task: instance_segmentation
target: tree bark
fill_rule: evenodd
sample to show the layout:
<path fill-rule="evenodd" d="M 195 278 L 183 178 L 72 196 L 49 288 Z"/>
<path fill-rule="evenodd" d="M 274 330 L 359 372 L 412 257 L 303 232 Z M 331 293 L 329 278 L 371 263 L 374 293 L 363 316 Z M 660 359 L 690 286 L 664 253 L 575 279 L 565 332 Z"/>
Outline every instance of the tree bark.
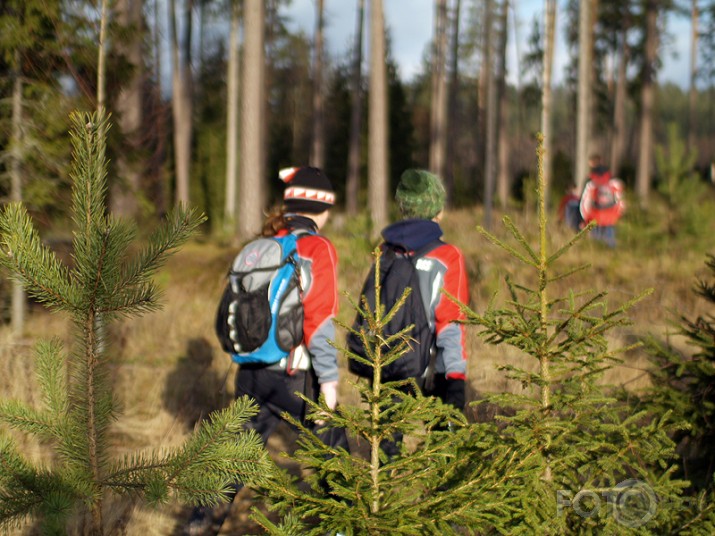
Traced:
<path fill-rule="evenodd" d="M 487 131 L 487 121 L 489 74 L 489 64 L 490 51 L 492 47 L 491 41 L 491 33 L 489 29 L 492 23 L 491 4 L 493 0 L 483 0 L 483 34 L 481 46 L 481 63 L 478 77 L 477 98 L 478 117 L 477 118 L 477 146 L 476 150 L 477 158 L 477 167 L 481 167 L 482 175 L 482 189 L 486 180 L 485 172 Z"/>
<path fill-rule="evenodd" d="M 11 160 L 10 168 L 11 182 L 11 188 L 10 197 L 12 202 L 19 203 L 23 201 L 22 184 L 22 169 L 24 137 L 23 126 L 23 82 L 21 68 L 21 53 L 19 47 L 14 53 L 13 85 L 12 100 L 12 137 L 10 146 Z M 15 337 L 21 337 L 24 331 L 26 312 L 26 293 L 21 282 L 13 280 L 12 286 L 11 309 L 11 324 L 12 332 Z"/>
<path fill-rule="evenodd" d="M 613 125 L 613 137 L 612 141 L 610 162 L 612 172 L 617 175 L 620 171 L 621 163 L 625 153 L 626 133 L 626 123 L 627 77 L 627 70 L 630 54 L 630 50 L 627 42 L 628 22 L 624 20 L 623 27 L 620 38 L 618 61 L 618 70 L 615 91 L 615 95 Z"/>
<path fill-rule="evenodd" d="M 228 231 L 232 230 L 236 221 L 236 212 L 238 169 L 238 155 L 239 83 L 239 44 L 240 22 L 240 4 L 238 0 L 233 0 L 231 6 L 231 22 L 229 38 L 229 52 L 227 90 L 227 156 L 224 213 L 224 229 Z"/>
<path fill-rule="evenodd" d="M 696 150 L 697 112 L 696 110 L 697 96 L 697 90 L 696 83 L 698 71 L 697 61 L 699 28 L 699 9 L 697 0 L 692 0 L 691 13 L 691 38 L 690 61 L 690 77 L 689 100 L 688 142 L 688 148 L 690 152 Z"/>
<path fill-rule="evenodd" d="M 577 121 L 575 165 L 574 175 L 577 186 L 580 190 L 585 183 L 588 172 L 588 156 L 590 132 L 592 59 L 591 24 L 590 0 L 579 0 L 579 53 L 578 76 Z"/>
<path fill-rule="evenodd" d="M 657 59 L 658 38 L 657 29 L 658 8 L 656 0 L 646 0 L 646 26 L 645 55 L 642 76 L 640 129 L 638 165 L 636 179 L 636 193 L 639 203 L 643 208 L 647 208 L 651 182 L 652 149 L 653 139 L 652 135 L 653 123 L 653 113 L 655 93 L 655 63 Z"/>
<path fill-rule="evenodd" d="M 449 72 L 447 115 L 447 127 L 449 134 L 446 140 L 446 160 L 444 181 L 446 189 L 448 207 L 453 204 L 455 192 L 455 166 L 456 142 L 459 138 L 459 131 L 457 117 L 458 96 L 459 88 L 459 55 L 461 0 L 455 0 L 453 9 L 450 58 L 451 64 Z"/>
<path fill-rule="evenodd" d="M 362 41 L 364 14 L 364 0 L 358 0 L 357 9 L 355 40 L 353 55 L 350 131 L 347 180 L 346 187 L 346 211 L 348 215 L 355 216 L 358 212 L 358 202 L 360 186 L 360 161 L 362 102 Z"/>
<path fill-rule="evenodd" d="M 432 89 L 430 131 L 430 146 L 429 167 L 431 171 L 441 177 L 444 177 L 446 156 L 447 100 L 446 74 L 445 72 L 447 40 L 447 0 L 435 0 L 434 33 L 432 51 Z"/>
<path fill-rule="evenodd" d="M 388 218 L 388 101 L 387 88 L 386 55 L 386 44 L 383 5 L 382 0 L 371 0 L 371 13 L 370 82 L 369 115 L 369 171 L 368 175 L 369 189 L 369 207 L 371 216 L 373 237 L 377 237 L 381 229 L 387 224 Z"/>
<path fill-rule="evenodd" d="M 265 160 L 263 147 L 264 139 L 264 130 L 265 60 L 264 35 L 265 31 L 264 8 L 263 2 L 251 1 L 244 4 L 244 19 L 245 35 L 243 73 L 241 78 L 243 84 L 241 114 L 241 147 L 239 233 L 242 238 L 247 238 L 258 232 L 260 228 L 264 203 Z"/>
<path fill-rule="evenodd" d="M 316 0 L 316 24 L 314 44 L 313 79 L 313 98 L 312 107 L 313 111 L 312 134 L 312 141 L 310 162 L 314 166 L 320 168 L 324 168 L 325 152 L 324 127 L 323 71 L 324 53 L 323 35 L 324 31 L 324 0 Z"/>
<path fill-rule="evenodd" d="M 190 170 L 192 154 L 191 143 L 193 132 L 192 123 L 193 111 L 191 61 L 191 13 L 193 5 L 193 0 L 185 0 L 182 18 L 183 37 L 180 43 L 177 31 L 176 10 L 176 0 L 169 0 L 172 65 L 172 85 L 173 89 L 172 102 L 172 108 L 174 123 L 174 154 L 176 185 L 175 202 L 186 205 L 190 204 Z"/>
<path fill-rule="evenodd" d="M 499 204 L 503 209 L 507 206 L 511 184 L 509 170 L 509 146 L 508 123 L 508 101 L 506 89 L 507 63 L 508 22 L 509 0 L 502 0 L 501 31 L 499 49 L 498 104 L 497 138 L 498 142 L 498 156 L 497 189 Z"/>
<path fill-rule="evenodd" d="M 543 61 L 542 96 L 541 127 L 543 138 L 543 159 L 544 191 L 547 199 L 551 187 L 553 170 L 552 127 L 552 77 L 556 26 L 557 4 L 556 0 L 545 0 L 544 42 Z"/>
<path fill-rule="evenodd" d="M 118 216 L 131 219 L 138 217 L 139 205 L 136 197 L 141 194 L 142 161 L 136 157 L 137 151 L 142 147 L 143 139 L 142 134 L 145 72 L 143 54 L 143 47 L 145 28 L 143 12 L 144 6 L 143 0 L 117 0 L 116 6 L 118 23 L 127 30 L 124 34 L 129 38 L 116 43 L 116 49 L 126 57 L 132 69 L 130 78 L 120 91 L 117 100 L 118 124 L 123 140 L 124 149 L 117 155 L 118 179 L 112 182 L 110 201 L 111 212 Z"/>
<path fill-rule="evenodd" d="M 496 168 L 496 155 L 497 101 L 496 79 L 494 71 L 494 18 L 493 14 L 494 0 L 487 0 L 487 17 L 488 25 L 487 29 L 489 46 L 483 62 L 483 69 L 486 69 L 487 95 L 486 120 L 487 124 L 486 133 L 486 145 L 484 169 L 484 229 L 490 230 L 492 226 L 492 215 Z"/>

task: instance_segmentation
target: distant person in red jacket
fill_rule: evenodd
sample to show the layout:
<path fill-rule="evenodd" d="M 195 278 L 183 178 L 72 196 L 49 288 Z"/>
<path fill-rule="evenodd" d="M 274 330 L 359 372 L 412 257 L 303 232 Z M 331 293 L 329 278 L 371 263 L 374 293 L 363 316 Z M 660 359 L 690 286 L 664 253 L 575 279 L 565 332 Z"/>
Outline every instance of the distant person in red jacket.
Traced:
<path fill-rule="evenodd" d="M 601 163 L 600 155 L 592 155 L 589 159 L 590 172 L 580 198 L 580 213 L 585 223 L 595 222 L 596 226 L 592 231 L 592 238 L 601 241 L 610 247 L 616 247 L 616 237 L 615 228 L 625 209 L 625 204 L 623 198 L 624 187 L 621 180 L 612 177 L 609 169 Z"/>

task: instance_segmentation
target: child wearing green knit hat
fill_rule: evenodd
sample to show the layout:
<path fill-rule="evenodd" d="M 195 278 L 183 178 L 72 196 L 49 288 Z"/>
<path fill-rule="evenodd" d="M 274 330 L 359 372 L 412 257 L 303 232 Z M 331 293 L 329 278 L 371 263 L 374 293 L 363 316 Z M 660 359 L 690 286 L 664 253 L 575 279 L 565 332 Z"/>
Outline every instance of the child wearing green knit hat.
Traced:
<path fill-rule="evenodd" d="M 395 193 L 395 201 L 400 213 L 401 219 L 382 230 L 382 251 L 394 251 L 396 255 L 407 255 L 413 260 L 419 282 L 419 291 L 433 337 L 432 349 L 433 363 L 415 379 L 424 395 L 438 397 L 444 402 L 462 410 L 465 404 L 466 363 L 467 359 L 465 325 L 459 321 L 465 320 L 465 315 L 461 308 L 447 296 L 452 296 L 465 305 L 469 303 L 469 285 L 464 256 L 459 248 L 442 240 L 442 230 L 439 223 L 444 213 L 446 194 L 442 181 L 437 175 L 422 169 L 407 169 L 402 174 Z M 384 452 L 389 456 L 398 452 L 401 437 L 396 436 L 390 440 L 384 440 L 381 445 Z"/>
<path fill-rule="evenodd" d="M 395 199 L 403 219 L 434 219 L 444 208 L 446 191 L 439 177 L 425 170 L 417 169 L 407 169 L 402 175 L 395 195 Z"/>

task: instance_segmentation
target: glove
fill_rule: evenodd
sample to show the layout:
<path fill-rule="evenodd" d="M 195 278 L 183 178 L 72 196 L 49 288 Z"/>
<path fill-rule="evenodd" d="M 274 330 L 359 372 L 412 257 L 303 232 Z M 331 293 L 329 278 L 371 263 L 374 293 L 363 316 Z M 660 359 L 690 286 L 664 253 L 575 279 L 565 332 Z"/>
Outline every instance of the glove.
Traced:
<path fill-rule="evenodd" d="M 461 411 L 464 409 L 465 403 L 465 381 L 462 379 L 451 379 L 447 378 L 444 398 L 444 402 L 453 406 L 457 409 Z"/>
<path fill-rule="evenodd" d="M 320 393 L 325 397 L 325 402 L 329 409 L 334 410 L 337 405 L 337 393 L 338 381 L 331 381 L 320 384 Z"/>

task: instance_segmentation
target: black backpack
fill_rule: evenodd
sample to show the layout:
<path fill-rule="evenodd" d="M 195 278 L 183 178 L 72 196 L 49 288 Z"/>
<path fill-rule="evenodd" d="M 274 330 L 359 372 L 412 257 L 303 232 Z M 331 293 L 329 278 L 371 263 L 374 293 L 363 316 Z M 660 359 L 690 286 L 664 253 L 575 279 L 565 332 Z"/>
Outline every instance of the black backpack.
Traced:
<path fill-rule="evenodd" d="M 215 330 L 223 351 L 231 354 L 233 361 L 241 364 L 247 363 L 268 364 L 276 363 L 286 356 L 303 341 L 303 327 L 302 291 L 299 271 L 295 258 L 298 233 L 290 233 L 281 237 L 259 238 L 246 244 L 236 257 L 228 274 L 228 281 L 217 309 Z"/>
<path fill-rule="evenodd" d="M 384 246 L 380 262 L 381 303 L 385 306 L 386 315 L 409 287 L 411 291 L 402 307 L 384 328 L 383 337 L 392 336 L 412 324 L 412 329 L 408 333 L 410 348 L 400 357 L 382 369 L 381 381 L 398 381 L 413 377 L 420 377 L 428 367 L 434 339 L 421 294 L 418 275 L 415 264 L 416 260 L 439 245 L 440 241 L 435 241 L 411 254 L 398 251 L 388 245 Z M 375 265 L 373 265 L 365 281 L 361 295 L 365 297 L 371 310 L 375 310 Z M 373 378 L 373 367 L 349 356 L 348 365 L 351 372 L 362 377 Z M 368 355 L 359 336 L 349 331 L 347 338 L 347 347 L 351 352 L 368 360 Z M 357 333 L 368 328 L 366 319 L 358 313 L 352 327 Z M 390 347 L 384 345 L 382 349 L 383 356 L 390 351 Z M 398 340 L 393 345 L 399 344 Z"/>

